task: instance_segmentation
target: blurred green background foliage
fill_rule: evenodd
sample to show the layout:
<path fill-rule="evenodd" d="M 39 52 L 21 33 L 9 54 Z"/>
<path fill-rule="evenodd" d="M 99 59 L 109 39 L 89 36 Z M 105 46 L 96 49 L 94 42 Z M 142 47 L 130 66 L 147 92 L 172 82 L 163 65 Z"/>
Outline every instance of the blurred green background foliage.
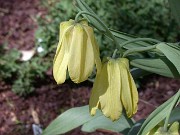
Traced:
<path fill-rule="evenodd" d="M 152 0 L 148 1 L 138 0 L 101 0 L 95 1 L 89 0 L 85 0 L 87 3 L 95 12 L 108 26 L 110 28 L 130 34 L 132 34 L 141 37 L 155 38 L 161 41 L 176 42 L 180 37 L 180 32 L 176 30 L 178 29 L 177 24 L 171 14 L 168 2 L 167 0 Z M 36 39 L 41 43 L 37 42 L 37 46 L 42 46 L 46 50 L 53 47 L 57 45 L 58 41 L 59 33 L 59 26 L 60 22 L 65 21 L 70 19 L 74 19 L 77 12 L 72 4 L 74 0 L 63 0 L 59 1 L 55 0 L 43 0 L 42 2 L 44 6 L 45 6 L 49 9 L 49 13 L 43 21 L 40 17 L 38 20 L 39 24 L 39 28 L 36 33 Z M 99 43 L 102 57 L 111 55 L 113 50 L 112 46 L 112 42 L 103 35 L 96 32 L 97 34 L 97 39 Z"/>

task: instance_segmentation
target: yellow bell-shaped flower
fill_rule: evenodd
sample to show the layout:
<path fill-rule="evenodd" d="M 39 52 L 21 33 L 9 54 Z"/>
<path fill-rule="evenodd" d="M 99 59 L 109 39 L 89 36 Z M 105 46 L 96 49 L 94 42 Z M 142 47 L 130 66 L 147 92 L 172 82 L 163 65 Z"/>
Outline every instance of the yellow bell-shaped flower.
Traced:
<path fill-rule="evenodd" d="M 130 73 L 129 68 L 129 63 L 128 59 L 124 58 L 119 58 L 121 59 L 111 59 L 106 63 L 102 66 L 102 68 L 101 72 L 97 74 L 92 90 L 89 104 L 90 108 L 90 111 L 91 115 L 95 115 L 96 111 L 98 108 L 102 111 L 105 116 L 110 118 L 113 121 L 119 119 L 122 113 L 123 107 L 126 111 L 126 113 L 128 117 L 130 117 L 137 112 L 138 93 L 133 79 Z"/>
<path fill-rule="evenodd" d="M 84 20 L 77 23 L 73 20 L 68 20 L 70 21 L 62 22 L 60 25 L 60 38 L 54 59 L 53 68 L 53 74 L 55 79 L 58 84 L 61 84 L 65 82 L 67 69 L 68 69 L 69 75 L 72 81 L 76 83 L 79 83 L 85 81 L 91 74 L 94 66 L 96 63 L 97 71 L 98 72 L 99 72 L 101 68 L 101 61 L 99 57 L 99 49 L 95 39 L 94 34 L 93 28 L 89 27 L 87 21 Z"/>

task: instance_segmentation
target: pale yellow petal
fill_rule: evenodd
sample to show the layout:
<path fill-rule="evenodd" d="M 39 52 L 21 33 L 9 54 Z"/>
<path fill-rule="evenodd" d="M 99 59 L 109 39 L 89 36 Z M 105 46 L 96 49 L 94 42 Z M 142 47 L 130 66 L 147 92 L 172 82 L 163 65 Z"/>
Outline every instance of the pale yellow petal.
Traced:
<path fill-rule="evenodd" d="M 128 71 L 129 80 L 130 84 L 131 93 L 132 97 L 133 109 L 133 113 L 134 115 L 137 111 L 138 105 L 138 93 L 135 82 L 134 81 L 130 72 Z"/>
<path fill-rule="evenodd" d="M 59 40 L 59 43 L 61 43 L 63 39 L 63 38 L 68 30 L 73 27 L 73 21 L 64 21 L 66 22 L 61 22 L 60 25 Z M 58 50 L 58 49 L 57 48 L 57 50 Z"/>
<path fill-rule="evenodd" d="M 101 71 L 102 64 L 101 61 L 100 56 L 99 47 L 95 39 L 95 36 L 94 39 L 94 44 L 92 44 L 93 46 L 94 53 L 95 61 L 97 72 L 97 73 Z"/>
<path fill-rule="evenodd" d="M 79 82 L 81 73 L 81 68 L 79 67 L 82 67 L 81 62 L 82 51 L 84 40 L 87 40 L 87 36 L 84 36 L 83 28 L 79 25 L 75 25 L 73 30 L 72 33 L 72 41 L 70 47 L 69 53 L 70 53 L 69 57 L 69 61 L 68 66 L 69 75 L 72 81 L 77 82 Z"/>
<path fill-rule="evenodd" d="M 67 48 L 68 44 L 68 39 L 65 37 L 62 42 L 61 44 L 65 44 L 63 45 L 59 45 L 61 46 L 59 50 L 54 59 L 53 64 L 53 75 L 57 83 L 57 84 L 61 84 L 64 83 L 64 82 L 66 78 L 66 73 L 68 61 L 68 52 Z"/>
<path fill-rule="evenodd" d="M 82 25 L 88 26 L 88 21 L 86 19 L 82 19 L 80 22 L 81 26 Z"/>
<path fill-rule="evenodd" d="M 60 26 L 60 32 L 59 30 L 60 33 L 59 38 L 61 39 L 64 35 L 66 30 L 70 27 L 74 25 L 74 20 L 71 20 L 67 21 L 61 22 L 59 28 Z"/>
<path fill-rule="evenodd" d="M 126 58 L 119 58 L 119 60 L 118 58 L 119 62 L 123 63 L 127 68 L 129 71 L 129 60 Z"/>
<path fill-rule="evenodd" d="M 121 72 L 122 88 L 121 99 L 124 107 L 126 111 L 127 116 L 130 117 L 137 112 L 138 93 L 137 90 L 135 83 L 130 73 L 129 68 L 129 64 L 128 59 L 124 58 L 120 58 L 122 59 L 119 59 L 119 65 Z"/>
<path fill-rule="evenodd" d="M 122 63 L 120 62 L 119 66 L 121 74 L 121 82 L 122 84 L 121 89 L 122 87 L 121 96 L 121 100 L 124 107 L 126 111 L 127 116 L 130 117 L 133 115 L 133 100 L 131 90 L 130 84 L 128 83 L 130 83 L 128 73 L 126 66 Z"/>
<path fill-rule="evenodd" d="M 102 68 L 101 72 L 100 73 L 96 75 L 95 81 L 93 85 L 93 87 L 91 93 L 89 104 L 90 111 L 91 115 L 95 115 L 96 111 L 98 108 L 99 106 L 100 108 L 99 103 L 99 96 L 104 94 L 106 91 L 108 87 L 108 80 L 107 67 L 107 63 L 105 63 Z"/>
<path fill-rule="evenodd" d="M 88 36 L 87 37 L 87 40 L 85 40 L 83 45 L 81 46 L 83 46 L 82 51 L 81 61 L 82 65 L 83 65 L 81 71 L 82 69 L 81 78 L 81 82 L 85 80 L 92 74 L 93 68 L 95 64 L 94 57 L 94 52 L 91 39 L 90 38 L 87 32 L 84 29 L 84 35 Z"/>
<path fill-rule="evenodd" d="M 92 72 L 94 64 L 94 60 L 93 49 L 90 41 L 87 36 L 86 32 L 84 30 L 81 26 L 82 25 L 76 25 L 74 28 L 73 32 L 72 43 L 70 49 L 70 54 L 68 66 L 68 69 L 71 80 L 75 82 L 75 83 L 79 83 L 83 81 L 87 80 L 87 79 L 90 75 Z"/>
<path fill-rule="evenodd" d="M 102 67 L 100 56 L 99 47 L 94 36 L 94 33 L 93 28 L 87 26 L 83 28 L 85 29 L 85 30 L 88 35 L 88 38 L 90 38 L 91 44 L 93 48 L 93 50 L 95 61 L 96 66 L 97 70 L 97 72 L 98 74 L 101 70 L 101 65 Z"/>
<path fill-rule="evenodd" d="M 115 120 L 119 119 L 120 116 L 122 112 L 122 105 L 120 99 L 120 93 L 121 83 L 120 76 L 120 72 L 119 68 L 118 63 L 116 60 L 110 60 L 108 63 L 107 67 L 108 79 L 108 88 L 106 92 L 102 95 L 99 97 L 100 101 L 101 109 L 104 115 L 114 121 Z"/>
<path fill-rule="evenodd" d="M 66 30 L 65 35 L 60 45 L 60 41 L 58 45 L 59 46 L 58 51 L 57 50 L 56 54 L 54 58 L 53 65 L 53 74 L 55 79 L 58 84 L 60 84 L 64 83 L 64 82 L 66 78 L 66 74 L 67 66 L 69 58 L 69 49 L 71 42 L 72 37 L 72 33 L 71 30 Z"/>
<path fill-rule="evenodd" d="M 179 129 L 179 122 L 177 121 L 175 121 L 170 127 L 168 131 L 169 134 L 172 135 L 179 135 L 179 131 L 178 133 Z"/>

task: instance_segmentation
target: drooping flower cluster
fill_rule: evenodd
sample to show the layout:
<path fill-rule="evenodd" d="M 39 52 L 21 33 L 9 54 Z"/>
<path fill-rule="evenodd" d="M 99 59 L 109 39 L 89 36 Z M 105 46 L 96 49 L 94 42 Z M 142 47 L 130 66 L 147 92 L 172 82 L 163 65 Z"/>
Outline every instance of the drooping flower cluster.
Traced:
<path fill-rule="evenodd" d="M 94 66 L 96 63 L 97 71 L 99 72 L 101 68 L 101 62 L 99 56 L 99 51 L 94 35 L 93 28 L 89 27 L 87 21 L 81 21 L 77 23 L 73 20 L 68 20 L 70 21 L 62 22 L 60 25 L 60 38 L 54 59 L 53 72 L 54 77 L 57 83 L 60 84 L 64 83 L 66 78 L 66 72 L 68 68 L 69 75 L 72 81 L 76 83 L 79 83 L 85 81 L 91 74 Z"/>
<path fill-rule="evenodd" d="M 78 83 L 85 81 L 91 74 L 95 64 L 97 69 L 97 73 L 94 85 L 91 94 L 89 106 L 90 106 L 90 111 L 91 115 L 95 115 L 96 109 L 100 109 L 106 117 L 109 117 L 112 121 L 119 119 L 122 113 L 122 110 L 125 109 L 128 117 L 132 117 L 132 115 L 136 113 L 137 109 L 138 95 L 136 87 L 133 79 L 130 73 L 129 68 L 129 63 L 128 59 L 124 58 L 115 59 L 111 59 L 106 63 L 101 66 L 101 61 L 99 55 L 99 49 L 95 39 L 94 33 L 92 28 L 88 25 L 87 21 L 79 21 L 78 23 L 73 20 L 69 20 L 60 24 L 60 38 L 54 59 L 53 68 L 53 74 L 55 79 L 58 84 L 64 83 L 66 78 L 67 70 L 72 81 Z"/>
<path fill-rule="evenodd" d="M 131 116 L 137 112 L 138 93 L 133 79 L 129 71 L 129 63 L 128 59 L 124 58 L 119 58 L 121 59 L 111 59 L 106 63 L 104 64 L 100 73 L 101 74 L 97 74 L 97 76 L 95 80 L 90 99 L 89 107 L 90 105 L 90 111 L 91 115 L 95 115 L 96 111 L 98 108 L 102 111 L 104 115 L 114 121 L 115 120 L 119 119 L 122 113 L 123 107 L 126 111 L 126 113 L 128 117 L 133 117 Z"/>

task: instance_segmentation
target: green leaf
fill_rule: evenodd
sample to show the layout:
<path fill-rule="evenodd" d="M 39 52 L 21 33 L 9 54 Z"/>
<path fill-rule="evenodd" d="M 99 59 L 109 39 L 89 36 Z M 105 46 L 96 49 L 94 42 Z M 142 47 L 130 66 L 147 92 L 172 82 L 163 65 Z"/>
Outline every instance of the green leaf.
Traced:
<path fill-rule="evenodd" d="M 169 2 L 170 7 L 174 16 L 176 20 L 180 27 L 180 0 L 168 0 Z"/>
<path fill-rule="evenodd" d="M 145 135 L 159 123 L 163 120 L 165 119 L 166 115 L 169 111 L 170 107 L 175 103 L 174 100 L 175 97 L 176 99 L 176 96 L 179 96 L 179 92 L 176 93 L 176 94 L 167 101 L 160 106 L 154 111 L 150 114 L 143 124 L 139 132 L 138 131 L 138 135 Z"/>
<path fill-rule="evenodd" d="M 134 68 L 129 71 L 131 71 L 131 75 L 132 75 L 134 79 L 136 79 L 143 76 L 151 74 L 150 72 L 137 68 Z"/>
<path fill-rule="evenodd" d="M 136 37 L 136 36 L 125 33 L 111 29 L 110 29 L 113 34 L 117 39 L 119 43 L 123 43 L 123 42 L 137 38 L 139 37 Z M 127 44 L 129 45 L 124 46 L 125 49 L 131 49 L 139 47 L 145 47 L 154 45 L 156 43 L 150 42 L 138 41 L 138 42 Z"/>
<path fill-rule="evenodd" d="M 117 121 L 113 122 L 109 119 L 103 116 L 101 116 L 97 118 L 91 120 L 83 125 L 82 130 L 82 131 L 89 132 L 93 132 L 97 130 L 98 129 L 104 129 L 116 132 L 123 132 L 124 130 L 128 130 L 126 129 L 131 127 L 127 121 L 126 120 L 124 116 L 122 115 L 120 119 Z"/>
<path fill-rule="evenodd" d="M 97 117 L 103 115 L 100 113 L 98 113 L 94 116 L 93 117 L 89 115 L 89 106 L 85 106 L 83 107 L 79 107 L 70 109 L 65 112 L 59 116 L 44 130 L 43 135 L 54 135 L 63 134 L 89 121 L 90 120 L 95 119 Z"/>
<path fill-rule="evenodd" d="M 165 43 L 175 49 L 179 50 L 180 52 L 180 44 L 178 43 Z"/>
<path fill-rule="evenodd" d="M 176 107 L 177 104 L 180 97 L 180 88 L 179 90 L 173 97 L 173 101 L 171 101 L 171 103 L 169 104 L 171 104 L 169 108 L 167 109 L 169 109 L 167 113 L 166 114 L 166 118 L 164 124 L 164 129 L 167 130 L 168 128 L 169 121 L 171 114 L 172 111 L 174 107 Z"/>
<path fill-rule="evenodd" d="M 161 43 L 157 45 L 156 48 L 163 52 L 166 57 L 172 62 L 177 69 L 180 74 L 180 50 L 176 49 L 177 48 L 172 47 L 165 43 Z"/>
<path fill-rule="evenodd" d="M 137 121 L 129 131 L 127 135 L 137 135 L 137 134 L 140 129 L 142 125 L 145 120 L 143 119 L 138 121 Z"/>
<path fill-rule="evenodd" d="M 131 65 L 135 67 L 137 67 L 144 70 L 154 73 L 164 76 L 174 78 L 180 78 L 180 75 L 177 70 L 171 62 L 165 57 L 160 57 L 162 58 L 158 58 L 154 59 L 150 58 L 146 59 L 148 58 L 142 59 L 144 58 L 140 59 L 141 58 L 136 59 L 132 59 L 130 62 Z"/>
<path fill-rule="evenodd" d="M 177 107 L 173 109 L 171 113 L 170 119 L 169 120 L 170 125 L 171 124 L 176 121 L 180 121 L 180 107 Z"/>
<path fill-rule="evenodd" d="M 44 130 L 42 135 L 54 135 L 63 134 L 84 124 L 85 124 L 82 129 L 84 131 L 90 132 L 95 130 L 99 128 L 104 129 L 106 129 L 118 132 L 118 131 L 122 131 L 125 129 L 131 128 L 130 127 L 130 126 L 126 120 L 123 115 L 122 115 L 121 119 L 115 122 L 110 121 L 110 120 L 103 115 L 99 110 L 97 111 L 95 116 L 90 116 L 89 111 L 89 106 L 85 106 L 83 107 L 79 107 L 70 109 L 65 112 L 59 116 Z M 98 127 L 93 127 L 93 125 L 95 125 Z M 111 125 L 109 124 L 113 124 L 113 126 Z M 107 125 L 108 124 L 110 125 Z"/>

